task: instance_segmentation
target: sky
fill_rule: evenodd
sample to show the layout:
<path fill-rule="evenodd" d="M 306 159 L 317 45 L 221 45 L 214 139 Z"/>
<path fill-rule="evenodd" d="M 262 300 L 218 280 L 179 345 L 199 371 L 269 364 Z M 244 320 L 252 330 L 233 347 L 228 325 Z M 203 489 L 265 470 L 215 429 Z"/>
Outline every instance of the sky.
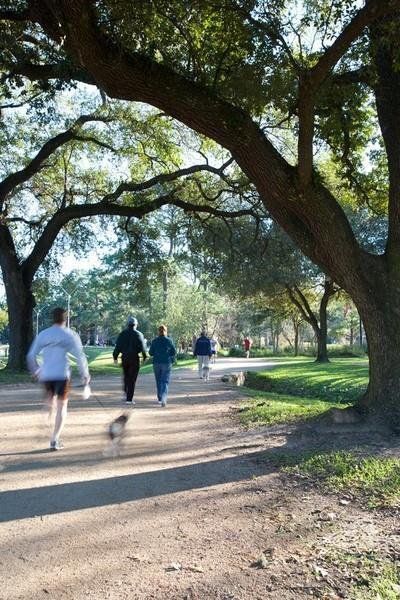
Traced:
<path fill-rule="evenodd" d="M 89 271 L 90 269 L 100 267 L 101 265 L 102 258 L 100 254 L 97 250 L 90 250 L 85 258 L 79 258 L 79 271 Z M 60 273 L 61 277 L 66 275 L 77 268 L 77 258 L 72 254 L 67 254 L 64 258 L 61 267 Z M 5 289 L 3 283 L 2 277 L 0 271 L 0 301 L 5 301 Z"/>

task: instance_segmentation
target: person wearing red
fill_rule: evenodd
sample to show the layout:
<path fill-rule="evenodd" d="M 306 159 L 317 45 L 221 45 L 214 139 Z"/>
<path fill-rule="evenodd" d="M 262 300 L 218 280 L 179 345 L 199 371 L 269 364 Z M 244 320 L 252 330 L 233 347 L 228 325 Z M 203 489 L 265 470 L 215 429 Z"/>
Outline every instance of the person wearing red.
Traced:
<path fill-rule="evenodd" d="M 249 358 L 250 354 L 250 350 L 252 345 L 252 340 L 247 336 L 244 338 L 243 345 L 245 352 L 246 358 Z"/>

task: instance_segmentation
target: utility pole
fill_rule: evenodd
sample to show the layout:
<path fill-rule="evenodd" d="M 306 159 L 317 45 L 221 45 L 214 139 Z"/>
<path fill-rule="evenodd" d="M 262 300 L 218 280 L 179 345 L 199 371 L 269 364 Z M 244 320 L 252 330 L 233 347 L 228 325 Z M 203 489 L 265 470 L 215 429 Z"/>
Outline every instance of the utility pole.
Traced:
<path fill-rule="evenodd" d="M 70 301 L 72 296 L 78 288 L 74 288 L 76 289 L 72 292 L 71 293 L 66 290 L 61 286 L 60 287 L 66 295 L 67 297 L 67 326 L 69 329 L 70 325 Z"/>
<path fill-rule="evenodd" d="M 36 316 L 36 336 L 38 335 L 39 329 L 39 317 L 41 313 L 46 306 L 46 304 L 39 309 L 34 308 L 34 309 Z"/>

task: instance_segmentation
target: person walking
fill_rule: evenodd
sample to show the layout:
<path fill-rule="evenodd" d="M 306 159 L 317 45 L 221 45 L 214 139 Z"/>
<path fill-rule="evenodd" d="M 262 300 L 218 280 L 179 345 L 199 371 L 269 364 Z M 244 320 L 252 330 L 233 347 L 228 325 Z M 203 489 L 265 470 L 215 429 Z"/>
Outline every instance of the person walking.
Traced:
<path fill-rule="evenodd" d="M 153 369 L 156 381 L 158 402 L 160 406 L 165 407 L 167 404 L 168 388 L 170 379 L 172 364 L 174 362 L 176 354 L 176 350 L 172 341 L 167 335 L 167 327 L 164 325 L 160 325 L 158 329 L 158 335 L 151 343 L 149 353 L 153 358 Z"/>
<path fill-rule="evenodd" d="M 250 350 L 252 345 L 252 341 L 247 335 L 244 339 L 243 344 L 244 349 L 246 358 L 248 359 L 250 355 Z"/>
<path fill-rule="evenodd" d="M 88 385 L 90 378 L 86 359 L 79 336 L 66 327 L 67 312 L 62 308 L 56 308 L 53 312 L 53 325 L 39 333 L 30 347 L 27 357 L 28 367 L 33 376 L 43 383 L 46 393 L 46 397 L 49 409 L 49 414 L 51 416 L 55 403 L 57 407 L 54 428 L 50 441 L 50 450 L 55 451 L 59 450 L 63 447 L 59 437 L 66 421 L 67 414 L 68 396 L 71 373 L 68 352 L 76 358 L 83 384 Z M 42 364 L 37 363 L 37 358 L 40 354 L 42 358 Z"/>
<path fill-rule="evenodd" d="M 199 377 L 207 382 L 209 379 L 210 359 L 212 355 L 211 343 L 204 330 L 200 333 L 200 337 L 196 341 L 193 354 L 198 360 L 198 369 Z"/>
<path fill-rule="evenodd" d="M 138 322 L 135 317 L 130 316 L 127 321 L 127 328 L 120 333 L 117 339 L 113 354 L 114 364 L 118 365 L 118 356 L 122 354 L 123 382 L 124 395 L 123 400 L 130 405 L 135 405 L 133 398 L 137 379 L 140 367 L 140 363 L 139 354 L 141 354 L 144 362 L 147 358 L 146 347 L 144 338 L 142 333 L 137 330 Z"/>
<path fill-rule="evenodd" d="M 215 364 L 217 355 L 218 347 L 218 340 L 217 338 L 213 336 L 210 340 L 211 348 L 211 352 L 212 356 L 211 361 L 214 365 Z"/>

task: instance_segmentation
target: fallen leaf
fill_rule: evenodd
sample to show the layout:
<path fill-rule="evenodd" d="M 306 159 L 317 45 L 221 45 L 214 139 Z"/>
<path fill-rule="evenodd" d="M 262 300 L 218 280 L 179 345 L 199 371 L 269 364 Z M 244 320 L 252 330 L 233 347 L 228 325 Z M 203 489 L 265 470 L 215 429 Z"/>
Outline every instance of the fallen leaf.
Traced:
<path fill-rule="evenodd" d="M 172 563 L 164 568 L 166 569 L 164 570 L 169 571 L 179 571 L 182 569 L 182 565 L 179 563 Z"/>

